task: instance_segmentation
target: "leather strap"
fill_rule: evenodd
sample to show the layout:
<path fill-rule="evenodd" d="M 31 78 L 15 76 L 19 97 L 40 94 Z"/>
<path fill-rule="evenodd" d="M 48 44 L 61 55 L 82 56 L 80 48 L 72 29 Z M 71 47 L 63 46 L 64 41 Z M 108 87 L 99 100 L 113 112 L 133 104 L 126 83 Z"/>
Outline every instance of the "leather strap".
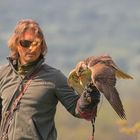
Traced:
<path fill-rule="evenodd" d="M 27 84 L 24 84 L 22 91 L 21 90 L 18 96 L 13 103 L 10 109 L 10 110 L 5 113 L 5 118 L 3 130 L 2 137 L 0 140 L 4 140 L 9 138 L 7 138 L 7 133 L 10 125 L 13 118 L 13 115 L 17 107 L 17 106 L 25 92 L 29 86 L 32 80 L 32 78 L 30 79 L 25 83 Z"/>

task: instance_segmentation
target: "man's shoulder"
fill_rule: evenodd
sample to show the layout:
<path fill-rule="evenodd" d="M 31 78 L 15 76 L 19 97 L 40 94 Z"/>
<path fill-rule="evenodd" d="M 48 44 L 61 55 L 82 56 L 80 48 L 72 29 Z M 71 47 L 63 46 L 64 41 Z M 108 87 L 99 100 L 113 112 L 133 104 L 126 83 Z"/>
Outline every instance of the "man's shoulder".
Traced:
<path fill-rule="evenodd" d="M 9 64 L 3 64 L 5 65 L 0 65 L 0 77 L 3 75 L 4 76 L 6 72 L 7 74 L 7 70 L 8 71 L 10 67 L 9 68 Z"/>
<path fill-rule="evenodd" d="M 59 73 L 60 71 L 60 70 L 54 67 L 49 65 L 46 63 L 45 62 L 44 67 L 43 65 L 44 70 L 48 72 L 49 71 L 50 72 Z"/>
<path fill-rule="evenodd" d="M 57 77 L 59 78 L 57 79 L 61 78 L 59 79 L 64 78 L 66 77 L 64 73 L 59 69 L 54 67 L 47 64 L 44 64 L 44 69 L 45 71 L 54 75 Z"/>
<path fill-rule="evenodd" d="M 5 65 L 0 65 L 0 71 L 1 71 L 5 70 L 9 68 L 9 64 L 3 64 Z"/>

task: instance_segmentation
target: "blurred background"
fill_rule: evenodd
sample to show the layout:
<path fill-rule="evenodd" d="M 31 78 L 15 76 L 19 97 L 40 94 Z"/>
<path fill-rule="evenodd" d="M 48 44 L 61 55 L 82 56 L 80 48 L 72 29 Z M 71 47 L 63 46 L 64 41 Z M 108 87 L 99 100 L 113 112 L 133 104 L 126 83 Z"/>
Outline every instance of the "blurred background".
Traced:
<path fill-rule="evenodd" d="M 46 56 L 46 62 L 50 65 L 62 70 L 66 77 L 79 61 L 93 55 L 109 54 L 121 69 L 133 76 L 135 80 L 118 80 L 117 84 L 117 88 L 120 93 L 120 96 L 123 102 L 127 117 L 128 124 L 131 126 L 140 121 L 140 113 L 139 109 L 140 105 L 140 85 L 139 87 L 140 79 L 140 8 L 140 0 L 86 0 L 58 0 L 60 1 L 52 0 L 12 0 L 0 0 L 0 5 L 0 65 L 7 63 L 6 57 L 9 55 L 9 51 L 7 47 L 7 42 L 14 29 L 16 24 L 20 19 L 31 18 L 37 21 L 42 28 L 48 45 L 48 53 Z M 102 97 L 99 106 L 96 122 L 96 126 L 95 139 L 98 140 L 106 139 L 115 140 L 136 140 L 136 134 L 128 135 L 120 132 L 120 128 L 117 126 L 116 122 L 119 118 L 106 100 L 106 99 Z M 58 132 L 58 140 L 85 140 L 89 138 L 91 134 L 91 124 L 87 121 L 75 118 L 69 114 L 60 103 L 57 108 L 56 121 L 56 125 Z"/>

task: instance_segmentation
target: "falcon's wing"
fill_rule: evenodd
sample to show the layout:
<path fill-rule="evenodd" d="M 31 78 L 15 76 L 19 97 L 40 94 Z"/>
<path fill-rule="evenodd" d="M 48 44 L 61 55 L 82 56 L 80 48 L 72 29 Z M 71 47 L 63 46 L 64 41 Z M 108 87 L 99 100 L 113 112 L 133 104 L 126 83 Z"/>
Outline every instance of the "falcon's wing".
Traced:
<path fill-rule="evenodd" d="M 113 87 L 109 85 L 106 83 L 101 83 L 103 82 L 98 83 L 98 80 L 96 83 L 97 85 L 102 87 L 103 93 L 106 98 L 113 108 L 118 115 L 121 119 L 126 119 L 125 110 L 124 112 L 123 106 L 121 100 L 119 96 L 119 94 L 117 90 L 113 85 Z"/>
<path fill-rule="evenodd" d="M 129 75 L 120 69 L 115 63 L 111 57 L 112 56 L 106 55 L 102 56 L 100 56 L 99 59 L 109 66 L 113 68 L 115 71 L 115 73 L 116 77 L 124 79 L 133 79 L 133 77 Z"/>
<path fill-rule="evenodd" d="M 115 70 L 115 73 L 116 77 L 124 79 L 133 79 L 133 77 L 123 71 L 116 65 L 111 56 L 107 55 L 102 55 L 97 57 L 93 56 L 89 57 L 85 60 L 86 64 L 90 64 L 88 65 L 92 66 L 98 63 L 103 63 L 109 66 Z"/>
<path fill-rule="evenodd" d="M 115 87 L 116 81 L 115 72 L 109 67 L 104 64 L 99 64 L 101 63 L 97 64 L 91 68 L 92 74 L 92 79 L 95 85 L 100 92 L 102 92 L 113 108 L 120 117 L 120 118 L 124 119 L 125 118 L 125 114 L 121 100 L 119 96 L 119 94 L 116 88 Z"/>

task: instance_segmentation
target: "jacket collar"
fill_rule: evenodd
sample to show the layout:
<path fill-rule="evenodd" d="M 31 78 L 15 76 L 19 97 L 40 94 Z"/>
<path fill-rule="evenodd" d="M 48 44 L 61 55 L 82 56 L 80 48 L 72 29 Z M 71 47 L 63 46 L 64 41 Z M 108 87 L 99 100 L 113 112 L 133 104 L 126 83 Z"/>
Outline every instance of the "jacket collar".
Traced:
<path fill-rule="evenodd" d="M 10 57 L 7 57 L 8 60 L 11 67 L 15 72 L 16 73 L 19 75 L 20 75 L 19 71 L 19 67 L 22 67 L 24 72 L 24 70 L 26 70 L 25 74 L 23 71 L 24 74 L 24 77 L 26 77 L 26 75 L 30 75 L 27 73 L 31 73 L 35 70 L 33 69 L 36 69 L 42 65 L 44 64 L 44 59 L 45 61 L 44 57 L 41 57 L 37 60 L 36 61 L 26 65 L 20 65 L 18 59 L 14 60 Z M 29 69 L 26 67 L 31 67 Z"/>

